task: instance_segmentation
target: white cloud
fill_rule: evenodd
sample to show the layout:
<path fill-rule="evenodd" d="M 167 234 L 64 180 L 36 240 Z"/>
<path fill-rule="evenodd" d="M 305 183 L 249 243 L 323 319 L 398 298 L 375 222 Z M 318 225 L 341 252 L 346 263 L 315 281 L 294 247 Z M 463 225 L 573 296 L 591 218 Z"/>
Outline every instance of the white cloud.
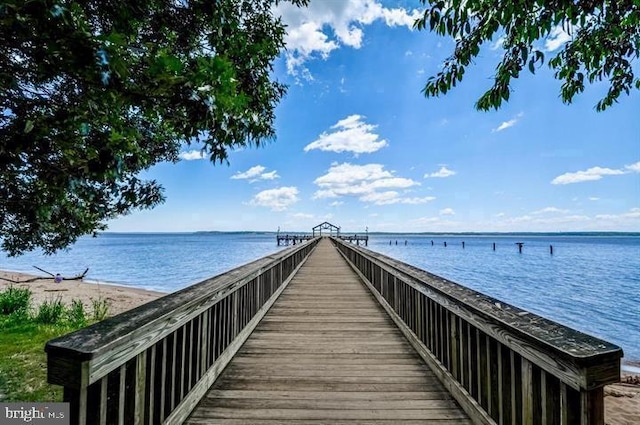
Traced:
<path fill-rule="evenodd" d="M 571 35 L 564 31 L 562 25 L 559 25 L 554 28 L 551 31 L 545 42 L 545 50 L 548 52 L 555 51 L 567 42 L 573 39 Z"/>
<path fill-rule="evenodd" d="M 290 206 L 299 201 L 298 195 L 299 191 L 296 187 L 280 187 L 280 188 L 265 190 L 256 194 L 249 204 L 253 206 L 260 206 L 270 208 L 274 211 L 284 211 Z"/>
<path fill-rule="evenodd" d="M 627 165 L 626 164 L 625 169 L 630 171 L 631 172 L 640 173 L 640 161 L 633 164 Z"/>
<path fill-rule="evenodd" d="M 598 201 L 601 199 L 598 197 L 589 197 L 588 199 L 591 201 Z"/>
<path fill-rule="evenodd" d="M 267 180 L 271 180 L 279 178 L 280 176 L 278 175 L 276 170 L 273 170 L 273 171 L 266 173 L 264 173 L 260 175 L 260 179 Z"/>
<path fill-rule="evenodd" d="M 571 172 L 563 174 L 553 179 L 551 183 L 554 184 L 563 184 L 561 185 L 590 181 L 594 181 L 602 179 L 603 176 L 610 175 L 620 175 L 625 174 L 625 171 L 617 169 L 613 169 L 596 166 L 583 171 Z"/>
<path fill-rule="evenodd" d="M 249 179 L 258 177 L 265 169 L 265 167 L 260 165 L 257 165 L 253 167 L 244 172 L 238 172 L 230 178 L 233 179 Z"/>
<path fill-rule="evenodd" d="M 425 174 L 423 178 L 444 178 L 452 176 L 456 174 L 456 171 L 450 170 L 445 166 L 441 166 L 440 170 L 437 171 L 429 174 Z"/>
<path fill-rule="evenodd" d="M 591 217 L 584 215 L 566 215 L 547 217 L 536 217 L 528 215 L 521 216 L 506 220 L 506 223 L 511 224 L 520 224 L 524 223 L 529 224 L 534 224 L 538 226 L 549 226 L 553 225 L 554 226 L 563 224 L 574 225 L 582 225 L 593 220 Z"/>
<path fill-rule="evenodd" d="M 266 168 L 260 165 L 257 165 L 244 172 L 238 172 L 231 177 L 231 179 L 248 180 L 252 183 L 261 180 L 273 180 L 280 177 L 275 170 L 265 173 L 264 172 Z"/>
<path fill-rule="evenodd" d="M 180 152 L 179 155 L 178 155 L 180 159 L 189 161 L 194 160 L 198 160 L 207 158 L 206 157 L 205 152 L 201 150 L 190 150 L 192 151 Z"/>
<path fill-rule="evenodd" d="M 332 207 L 337 207 L 342 205 L 345 203 L 342 201 L 335 201 L 329 204 Z"/>
<path fill-rule="evenodd" d="M 435 197 L 403 197 L 399 190 L 419 185 L 419 182 L 406 178 L 395 176 L 393 172 L 385 170 L 383 165 L 378 164 L 355 165 L 348 163 L 338 164 L 334 163 L 325 175 L 318 177 L 314 182 L 320 189 L 313 194 L 315 199 L 338 198 L 345 196 L 357 197 L 360 201 L 379 205 L 402 204 L 419 204 L 431 201 Z"/>
<path fill-rule="evenodd" d="M 498 127 L 492 130 L 492 132 L 499 132 L 511 127 L 515 125 L 523 115 L 523 113 L 519 113 L 517 116 L 510 120 L 502 122 Z"/>
<path fill-rule="evenodd" d="M 285 54 L 288 72 L 293 75 L 307 72 L 307 79 L 310 75 L 304 66 L 305 61 L 316 58 L 326 59 L 332 51 L 344 46 L 348 46 L 357 49 L 361 48 L 364 37 L 364 28 L 376 21 L 382 21 L 388 27 L 404 26 L 411 29 L 415 20 L 420 16 L 420 12 L 416 10 L 410 12 L 401 8 L 387 8 L 383 6 L 376 0 L 342 0 L 340 1 L 313 1 L 306 7 L 299 8 L 288 2 L 280 2 L 274 10 L 275 16 L 281 16 L 287 28 L 285 39 L 287 50 Z"/>
<path fill-rule="evenodd" d="M 451 208 L 446 208 L 439 211 L 440 216 L 441 215 L 455 215 L 455 211 Z"/>
<path fill-rule="evenodd" d="M 569 212 L 569 210 L 556 208 L 557 207 L 547 207 L 545 208 L 531 212 L 531 214 L 538 215 L 543 214 L 556 213 L 565 214 Z"/>
<path fill-rule="evenodd" d="M 406 204 L 410 204 L 414 205 L 418 204 L 422 204 L 430 202 L 436 199 L 436 197 L 431 196 L 428 196 L 424 197 L 402 198 L 399 203 Z"/>
<path fill-rule="evenodd" d="M 364 202 L 369 202 L 378 205 L 407 204 L 415 205 L 422 204 L 435 200 L 435 197 L 429 196 L 420 198 L 420 197 L 405 198 L 401 197 L 399 193 L 395 191 L 387 191 L 385 192 L 373 192 L 362 196 L 360 200 Z"/>
<path fill-rule="evenodd" d="M 344 119 L 339 121 L 331 127 L 333 132 L 323 132 L 317 140 L 304 147 L 305 152 L 316 149 L 324 151 L 339 152 L 352 152 L 356 154 L 365 153 L 372 153 L 388 145 L 388 143 L 385 139 L 380 140 L 378 135 L 373 132 L 377 126 L 365 123 L 363 120 L 365 117 L 358 115 L 351 115 Z"/>
<path fill-rule="evenodd" d="M 631 208 L 628 213 L 616 214 L 606 214 L 596 215 L 597 219 L 609 220 L 640 219 L 640 208 Z"/>
<path fill-rule="evenodd" d="M 291 215 L 293 216 L 291 217 L 297 218 L 310 219 L 314 218 L 314 216 L 313 214 L 305 213 L 295 213 Z"/>
<path fill-rule="evenodd" d="M 360 201 L 372 203 L 379 205 L 385 205 L 392 204 L 397 202 L 399 198 L 399 193 L 395 191 L 387 191 L 383 192 L 375 192 L 367 193 L 360 197 Z"/>

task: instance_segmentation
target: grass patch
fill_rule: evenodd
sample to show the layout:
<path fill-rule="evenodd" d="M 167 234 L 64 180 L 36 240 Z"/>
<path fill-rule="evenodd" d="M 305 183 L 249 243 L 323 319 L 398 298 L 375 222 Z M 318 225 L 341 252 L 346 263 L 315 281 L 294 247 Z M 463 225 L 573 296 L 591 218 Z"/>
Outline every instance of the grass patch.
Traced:
<path fill-rule="evenodd" d="M 47 341 L 83 327 L 93 322 L 106 318 L 110 307 L 108 301 L 102 299 L 92 300 L 92 311 L 90 315 L 80 300 L 73 300 L 70 306 L 65 305 L 59 298 L 46 301 L 34 310 L 31 304 L 31 291 L 27 289 L 18 289 L 11 287 L 0 293 L 0 402 L 32 401 L 49 402 L 62 400 L 62 387 L 47 383 L 47 367 L 44 347 Z"/>
<path fill-rule="evenodd" d="M 10 315 L 16 313 L 26 313 L 30 307 L 31 297 L 31 290 L 24 288 L 17 288 L 10 286 L 4 291 L 0 292 L 0 314 L 5 315 Z"/>
<path fill-rule="evenodd" d="M 47 300 L 40 304 L 38 308 L 37 315 L 33 319 L 36 323 L 47 324 L 57 324 L 62 322 L 64 318 L 66 312 L 66 308 L 63 304 L 59 296 L 57 299 Z"/>
<path fill-rule="evenodd" d="M 101 298 L 96 299 L 91 299 L 92 305 L 92 313 L 93 311 L 92 319 L 94 322 L 101 321 L 108 317 L 110 306 L 110 304 L 108 300 Z"/>
<path fill-rule="evenodd" d="M 67 311 L 67 317 L 69 322 L 71 326 L 75 328 L 79 328 L 83 327 L 87 325 L 87 314 L 85 310 L 84 305 L 81 301 L 77 300 L 72 300 L 72 305 Z"/>
<path fill-rule="evenodd" d="M 62 387 L 47 384 L 46 354 L 44 352 L 44 346 L 48 340 L 64 334 L 74 330 L 72 326 L 65 324 L 40 324 L 29 321 L 12 320 L 8 318 L 0 318 L 0 401 L 8 402 L 15 401 L 62 401 Z"/>

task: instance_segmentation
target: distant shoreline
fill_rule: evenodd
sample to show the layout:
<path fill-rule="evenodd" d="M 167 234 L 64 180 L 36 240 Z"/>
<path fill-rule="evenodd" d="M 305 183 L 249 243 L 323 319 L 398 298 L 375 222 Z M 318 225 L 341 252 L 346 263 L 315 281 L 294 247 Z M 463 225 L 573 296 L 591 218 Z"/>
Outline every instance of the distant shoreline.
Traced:
<path fill-rule="evenodd" d="M 586 231 L 564 232 L 386 232 L 372 231 L 366 232 L 349 230 L 351 231 L 341 231 L 341 234 L 362 234 L 366 233 L 371 236 L 401 235 L 414 236 L 523 236 L 527 237 L 536 236 L 577 236 L 600 237 L 640 237 L 640 232 L 606 231 Z M 234 234 L 249 235 L 277 235 L 278 231 L 202 231 L 180 232 L 169 232 L 155 231 L 153 232 L 101 232 L 97 235 L 186 235 L 221 234 L 230 235 Z M 279 234 L 313 234 L 310 231 L 286 230 L 281 230 Z"/>

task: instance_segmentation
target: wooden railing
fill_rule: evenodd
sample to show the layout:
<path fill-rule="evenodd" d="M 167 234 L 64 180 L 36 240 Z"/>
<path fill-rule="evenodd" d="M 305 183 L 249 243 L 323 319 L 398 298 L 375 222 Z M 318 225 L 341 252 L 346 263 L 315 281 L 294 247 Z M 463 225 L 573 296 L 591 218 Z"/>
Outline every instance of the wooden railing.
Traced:
<path fill-rule="evenodd" d="M 333 238 L 334 242 L 415 348 L 476 424 L 543 424 L 604 424 L 603 385 L 619 381 L 622 351 L 619 347 L 569 328 L 391 258 Z"/>
<path fill-rule="evenodd" d="M 72 424 L 179 424 L 183 422 L 260 320 L 317 244 L 316 239 L 263 258 L 83 329 L 48 342 L 45 349 L 48 356 L 48 379 L 50 383 L 64 386 L 64 401 L 71 403 Z"/>

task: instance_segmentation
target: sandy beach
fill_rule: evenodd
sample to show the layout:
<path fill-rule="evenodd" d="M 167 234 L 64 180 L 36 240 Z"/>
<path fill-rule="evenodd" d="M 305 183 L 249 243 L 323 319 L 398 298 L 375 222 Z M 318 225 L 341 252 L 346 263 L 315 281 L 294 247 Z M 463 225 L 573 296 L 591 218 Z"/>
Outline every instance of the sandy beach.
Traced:
<path fill-rule="evenodd" d="M 0 271 L 0 291 L 4 290 L 11 285 L 18 287 L 31 288 L 34 307 L 46 300 L 56 299 L 58 296 L 65 304 L 70 304 L 73 299 L 80 299 L 87 307 L 91 307 L 91 300 L 101 298 L 110 301 L 110 315 L 114 315 L 151 301 L 166 294 L 163 293 L 122 286 L 105 284 L 87 283 L 80 280 L 65 280 L 56 284 L 52 278 L 40 278 L 33 280 L 36 276 L 23 273 Z M 605 387 L 605 425 L 635 425 L 640 424 L 640 376 L 627 373 L 623 371 L 620 383 Z M 7 280 L 19 281 L 23 283 L 12 283 Z"/>
<path fill-rule="evenodd" d="M 640 424 L 640 376 L 627 373 L 623 371 L 622 376 L 621 383 L 610 385 L 605 387 L 605 424 L 610 425 L 635 425 Z"/>
<path fill-rule="evenodd" d="M 11 285 L 22 288 L 29 288 L 32 292 L 32 303 L 35 308 L 45 300 L 54 300 L 59 297 L 65 305 L 70 305 L 73 299 L 80 300 L 88 307 L 92 306 L 91 299 L 107 299 L 110 305 L 109 316 L 118 314 L 163 296 L 164 293 L 123 286 L 93 283 L 87 283 L 80 280 L 64 280 L 56 284 L 52 278 L 40 278 L 33 280 L 36 276 L 23 273 L 0 271 L 0 291 L 4 290 Z M 13 283 L 9 281 L 18 281 L 22 283 Z"/>

